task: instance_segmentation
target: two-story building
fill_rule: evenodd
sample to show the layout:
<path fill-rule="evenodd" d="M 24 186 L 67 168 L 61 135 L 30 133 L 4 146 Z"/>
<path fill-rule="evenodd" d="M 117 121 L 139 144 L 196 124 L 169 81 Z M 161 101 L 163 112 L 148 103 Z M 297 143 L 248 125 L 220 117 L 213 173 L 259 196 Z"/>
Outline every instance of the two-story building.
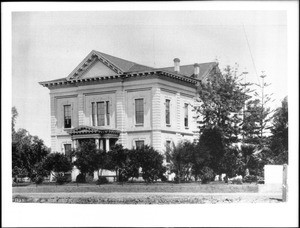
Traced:
<path fill-rule="evenodd" d="M 211 74 L 218 70 L 218 64 L 213 62 L 180 66 L 180 60 L 175 57 L 173 66 L 164 68 L 152 68 L 96 51 L 91 51 L 88 55 L 67 77 L 39 83 L 50 90 L 51 118 L 51 151 L 69 154 L 72 148 L 76 148 L 82 139 L 94 139 L 98 148 L 108 151 L 112 145 L 119 143 L 128 148 L 138 147 L 147 144 L 164 153 L 171 145 L 185 139 L 192 140 L 199 137 L 195 116 L 193 109 L 197 95 L 197 84 L 200 80 L 204 80 Z M 74 170 L 72 174 L 72 180 L 75 180 L 78 171 Z"/>

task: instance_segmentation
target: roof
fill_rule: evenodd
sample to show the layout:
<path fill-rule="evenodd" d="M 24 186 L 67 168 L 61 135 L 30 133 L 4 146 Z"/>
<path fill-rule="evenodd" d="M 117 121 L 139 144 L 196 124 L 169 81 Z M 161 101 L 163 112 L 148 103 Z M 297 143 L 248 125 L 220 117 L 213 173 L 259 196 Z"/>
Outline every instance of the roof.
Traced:
<path fill-rule="evenodd" d="M 204 77 L 209 73 L 211 69 L 217 65 L 217 63 L 215 62 L 207 62 L 209 63 L 204 63 L 198 64 L 200 69 L 199 76 L 198 80 Z M 190 64 L 192 65 L 184 65 L 180 66 L 180 70 L 179 74 L 181 74 L 189 77 L 193 75 L 194 73 L 194 64 Z M 172 67 L 159 68 L 162 70 L 165 70 L 171 72 L 175 72 L 174 67 L 173 65 Z"/>
<path fill-rule="evenodd" d="M 214 67 L 218 65 L 216 62 L 212 62 L 204 63 L 199 64 L 200 68 L 199 76 L 195 79 L 192 77 L 194 73 L 194 64 L 180 66 L 180 72 L 174 72 L 174 66 L 170 67 L 160 68 L 155 68 L 143 65 L 137 63 L 113 56 L 103 53 L 98 51 L 92 50 L 87 56 L 67 77 L 48 81 L 40 82 L 40 84 L 46 87 L 67 84 L 71 84 L 90 81 L 97 81 L 101 80 L 114 79 L 122 77 L 133 77 L 138 75 L 143 76 L 158 74 L 178 80 L 184 81 L 189 83 L 196 84 L 198 79 L 204 78 Z M 102 76 L 98 76 L 86 78 L 81 78 L 81 76 L 89 66 L 90 67 L 92 63 L 98 59 L 99 60 L 108 67 L 114 72 L 112 75 Z"/>
<path fill-rule="evenodd" d="M 154 68 L 146 66 L 120 58 L 103 53 L 98 51 L 94 51 L 94 52 L 103 57 L 115 65 L 119 68 L 124 72 L 142 71 L 149 70 L 153 70 Z"/>
<path fill-rule="evenodd" d="M 120 133 L 120 131 L 119 130 L 111 129 L 106 129 L 95 127 L 82 125 L 75 128 L 69 130 L 68 133 L 71 135 L 94 134 L 102 134 L 100 135 L 107 134 L 115 134 L 119 135 Z"/>

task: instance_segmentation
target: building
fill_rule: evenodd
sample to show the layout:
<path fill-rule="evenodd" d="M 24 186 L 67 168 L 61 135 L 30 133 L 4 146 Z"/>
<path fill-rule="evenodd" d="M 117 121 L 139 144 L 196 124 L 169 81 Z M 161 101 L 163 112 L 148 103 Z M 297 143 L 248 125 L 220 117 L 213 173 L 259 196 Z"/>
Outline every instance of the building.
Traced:
<path fill-rule="evenodd" d="M 119 143 L 128 148 L 138 147 L 147 144 L 164 153 L 170 145 L 184 139 L 191 140 L 198 137 L 198 130 L 193 108 L 197 94 L 196 90 L 199 80 L 204 80 L 211 74 L 218 70 L 218 64 L 213 62 L 180 66 L 180 60 L 175 57 L 173 66 L 164 68 L 154 68 L 142 65 L 93 50 L 88 55 L 67 77 L 39 83 L 50 90 L 51 118 L 51 150 L 68 154 L 72 148 L 76 148 L 82 139 L 91 139 L 95 140 L 97 147 L 108 151 L 112 145 Z M 73 171 L 72 178 L 74 180 L 78 172 Z"/>

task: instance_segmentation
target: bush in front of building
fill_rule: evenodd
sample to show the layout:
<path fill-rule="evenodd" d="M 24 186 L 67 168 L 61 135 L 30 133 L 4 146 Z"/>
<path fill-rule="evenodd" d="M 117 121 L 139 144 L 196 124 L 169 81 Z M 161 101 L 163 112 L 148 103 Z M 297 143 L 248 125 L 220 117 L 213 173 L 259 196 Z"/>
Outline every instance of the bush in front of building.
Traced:
<path fill-rule="evenodd" d="M 246 183 L 250 183 L 257 182 L 258 179 L 257 176 L 253 175 L 248 175 L 244 177 L 243 182 Z"/>
<path fill-rule="evenodd" d="M 72 163 L 67 156 L 61 153 L 59 153 L 55 152 L 57 153 L 52 153 L 47 156 L 43 162 L 43 169 L 52 174 L 56 180 L 56 183 L 61 184 L 68 182 L 68 177 L 64 175 L 66 174 L 64 173 L 71 171 L 73 166 Z"/>
<path fill-rule="evenodd" d="M 76 178 L 76 182 L 79 183 L 86 183 L 86 179 L 84 174 L 81 173 L 77 175 Z"/>
<path fill-rule="evenodd" d="M 105 184 L 109 183 L 109 182 L 106 177 L 102 177 L 100 176 L 96 182 L 97 185 Z"/>
<path fill-rule="evenodd" d="M 139 162 L 140 166 L 142 169 L 142 176 L 145 181 L 146 182 L 150 183 L 151 182 L 157 181 L 159 179 L 165 179 L 164 176 L 165 171 L 166 173 L 166 168 L 163 164 L 164 156 L 157 151 L 152 147 L 146 145 L 146 146 L 137 150 L 137 154 L 139 158 Z"/>
<path fill-rule="evenodd" d="M 201 176 L 200 174 L 201 182 L 202 184 L 206 184 L 210 182 L 214 179 L 214 171 L 210 168 L 205 166 L 201 171 Z"/>

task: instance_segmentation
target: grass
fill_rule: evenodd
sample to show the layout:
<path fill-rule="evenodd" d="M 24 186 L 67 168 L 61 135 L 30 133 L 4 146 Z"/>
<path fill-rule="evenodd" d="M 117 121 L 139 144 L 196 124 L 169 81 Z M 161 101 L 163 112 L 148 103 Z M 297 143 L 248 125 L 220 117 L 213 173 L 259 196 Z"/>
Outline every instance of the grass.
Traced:
<path fill-rule="evenodd" d="M 21 187 L 17 186 L 13 187 L 13 193 L 44 193 L 83 192 L 107 192 L 105 193 L 118 192 L 131 193 L 138 192 L 147 192 L 174 193 L 178 192 L 195 193 L 242 193 L 246 192 L 253 193 L 258 192 L 258 185 L 254 184 L 244 184 L 240 185 L 230 184 L 226 184 L 222 182 L 212 182 L 208 184 L 202 184 L 193 182 L 195 183 L 182 183 L 178 184 L 172 183 L 155 183 L 151 184 L 141 183 L 124 183 L 123 185 L 118 183 L 112 183 L 101 185 L 97 185 L 94 183 L 79 184 L 73 183 L 69 183 L 62 185 L 55 185 L 55 183 L 46 183 L 39 185 L 32 184 L 27 186 L 23 186 Z"/>

